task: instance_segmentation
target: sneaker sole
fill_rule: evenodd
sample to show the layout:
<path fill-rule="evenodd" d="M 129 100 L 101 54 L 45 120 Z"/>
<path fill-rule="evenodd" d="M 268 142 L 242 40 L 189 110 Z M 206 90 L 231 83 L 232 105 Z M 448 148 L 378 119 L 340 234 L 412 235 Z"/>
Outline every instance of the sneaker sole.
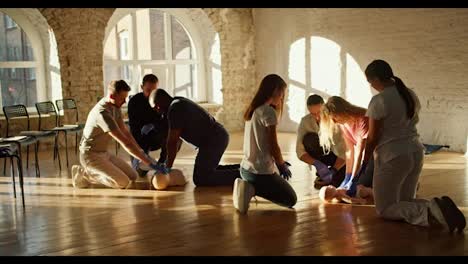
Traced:
<path fill-rule="evenodd" d="M 441 225 L 444 227 L 448 227 L 448 224 L 444 215 L 442 212 L 441 206 L 440 203 L 441 202 L 439 198 L 433 198 L 435 204 L 430 201 L 429 206 L 429 210 L 432 215 L 437 221 Z"/>
<path fill-rule="evenodd" d="M 77 170 L 79 170 L 82 168 L 78 165 L 73 165 L 71 170 L 72 176 L 72 184 L 74 188 L 79 189 L 83 189 L 89 187 L 89 183 L 85 184 L 80 184 L 77 185 L 76 180 L 76 175 L 78 174 Z M 84 178 L 82 178 L 81 181 L 81 183 L 85 182 L 84 181 Z"/>
<path fill-rule="evenodd" d="M 466 226 L 466 220 L 464 215 L 459 209 L 450 197 L 446 196 L 442 196 L 441 200 L 447 204 L 450 207 L 453 212 L 456 212 L 456 224 L 458 233 L 461 233 Z"/>
<path fill-rule="evenodd" d="M 74 188 L 78 188 L 76 184 L 76 180 L 77 170 L 80 168 L 76 166 L 78 165 L 73 165 L 71 169 L 72 179 L 72 184 Z"/>
<path fill-rule="evenodd" d="M 450 233 L 452 233 L 457 226 L 457 216 L 453 210 L 446 202 L 442 201 L 442 199 L 438 198 L 434 198 L 442 214 Z"/>
<path fill-rule="evenodd" d="M 234 209 L 235 207 L 238 211 L 239 210 L 238 201 L 239 200 L 235 197 L 238 197 L 239 192 L 238 188 L 239 188 L 238 180 L 236 179 L 234 184 L 233 193 L 233 203 Z"/>
<path fill-rule="evenodd" d="M 250 204 L 245 204 L 245 202 L 238 203 L 239 199 L 234 199 L 234 204 L 235 208 L 239 210 L 240 213 L 244 214 L 248 211 L 249 205 Z M 242 198 L 242 202 L 243 200 L 244 202 L 245 198 L 240 195 L 243 193 L 245 194 L 246 192 L 246 188 L 247 184 L 243 183 L 245 184 L 239 183 L 241 184 L 236 184 L 235 187 L 238 187 L 233 191 L 235 192 L 237 197 L 240 198 Z"/>

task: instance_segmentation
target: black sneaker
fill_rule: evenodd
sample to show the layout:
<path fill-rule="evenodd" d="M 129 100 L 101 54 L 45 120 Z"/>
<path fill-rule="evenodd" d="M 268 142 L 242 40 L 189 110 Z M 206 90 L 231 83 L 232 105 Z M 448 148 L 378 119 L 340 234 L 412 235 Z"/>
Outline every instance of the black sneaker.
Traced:
<path fill-rule="evenodd" d="M 330 185 L 331 184 L 324 181 L 319 177 L 317 176 L 314 182 L 314 188 L 317 190 L 319 190 L 324 186 Z"/>
<path fill-rule="evenodd" d="M 137 174 L 141 177 L 146 177 L 146 175 L 148 171 L 142 169 L 138 167 L 136 170 Z"/>

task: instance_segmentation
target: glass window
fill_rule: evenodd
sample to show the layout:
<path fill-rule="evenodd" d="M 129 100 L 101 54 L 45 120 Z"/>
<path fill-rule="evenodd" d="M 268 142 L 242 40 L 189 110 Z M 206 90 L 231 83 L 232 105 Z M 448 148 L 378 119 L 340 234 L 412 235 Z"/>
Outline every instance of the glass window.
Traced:
<path fill-rule="evenodd" d="M 120 79 L 128 80 L 128 84 L 132 87 L 131 95 L 137 93 L 144 75 L 152 71 L 160 79 L 159 86 L 174 95 L 180 95 L 198 101 L 206 100 L 203 98 L 197 98 L 198 94 L 206 93 L 197 93 L 198 83 L 197 72 L 198 66 L 193 43 L 189 33 L 179 20 L 170 14 L 156 9 L 139 9 L 125 16 L 111 28 L 104 46 L 104 78 L 106 87 L 111 80 Z M 136 59 L 132 59 L 134 55 Z"/>
<path fill-rule="evenodd" d="M 18 104 L 23 104 L 29 107 L 34 107 L 37 100 L 37 95 L 35 74 L 36 68 L 0 68 L 0 88 L 2 103 L 3 106 Z"/>
<path fill-rule="evenodd" d="M 173 59 L 192 59 L 192 52 L 191 41 L 187 33 L 181 24 L 172 16 L 171 17 L 172 49 L 172 53 Z"/>
<path fill-rule="evenodd" d="M 11 63 L 26 62 L 33 62 L 35 59 L 33 49 L 29 39 L 21 27 L 17 25 L 13 19 L 0 11 L 0 94 L 1 100 L 0 105 L 4 106 L 16 104 L 23 104 L 29 107 L 34 107 L 37 99 L 36 67 L 20 66 L 16 67 Z"/>

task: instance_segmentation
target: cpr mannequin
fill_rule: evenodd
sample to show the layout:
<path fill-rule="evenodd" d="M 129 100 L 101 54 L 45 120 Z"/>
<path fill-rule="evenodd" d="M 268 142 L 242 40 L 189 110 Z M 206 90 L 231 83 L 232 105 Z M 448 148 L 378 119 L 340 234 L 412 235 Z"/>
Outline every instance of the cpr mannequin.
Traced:
<path fill-rule="evenodd" d="M 182 171 L 178 169 L 171 169 L 170 173 L 166 174 L 152 170 L 148 171 L 147 176 L 149 180 L 150 178 L 151 184 L 156 190 L 163 190 L 170 186 L 182 186 L 186 184 L 187 180 L 184 175 Z"/>
<path fill-rule="evenodd" d="M 372 189 L 365 187 L 361 185 L 358 185 L 358 190 L 356 196 L 358 197 L 351 197 L 345 193 L 348 191 L 345 189 L 338 189 L 332 185 L 328 185 L 321 188 L 319 192 L 319 198 L 323 201 L 330 203 L 345 202 L 351 204 L 368 204 L 373 203 L 373 198 Z"/>

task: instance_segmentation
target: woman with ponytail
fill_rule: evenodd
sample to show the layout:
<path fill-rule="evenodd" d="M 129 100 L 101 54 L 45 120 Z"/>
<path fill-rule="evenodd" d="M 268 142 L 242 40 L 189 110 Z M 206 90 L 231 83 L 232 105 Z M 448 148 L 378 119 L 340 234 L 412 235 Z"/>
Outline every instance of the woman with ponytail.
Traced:
<path fill-rule="evenodd" d="M 418 180 L 422 170 L 424 158 L 423 147 L 416 127 L 420 105 L 418 98 L 414 92 L 405 86 L 402 80 L 394 75 L 390 65 L 382 60 L 375 60 L 366 67 L 365 74 L 369 83 L 379 93 L 373 97 L 369 105 L 366 115 L 369 119 L 369 130 L 364 158 L 364 162 L 374 159 L 374 174 L 373 187 L 375 207 L 379 216 L 385 219 L 394 220 L 402 220 L 414 225 L 433 227 L 447 227 L 451 232 L 456 228 L 460 233 L 465 228 L 466 222 L 463 214 L 449 197 L 444 196 L 430 200 L 415 199 Z"/>

